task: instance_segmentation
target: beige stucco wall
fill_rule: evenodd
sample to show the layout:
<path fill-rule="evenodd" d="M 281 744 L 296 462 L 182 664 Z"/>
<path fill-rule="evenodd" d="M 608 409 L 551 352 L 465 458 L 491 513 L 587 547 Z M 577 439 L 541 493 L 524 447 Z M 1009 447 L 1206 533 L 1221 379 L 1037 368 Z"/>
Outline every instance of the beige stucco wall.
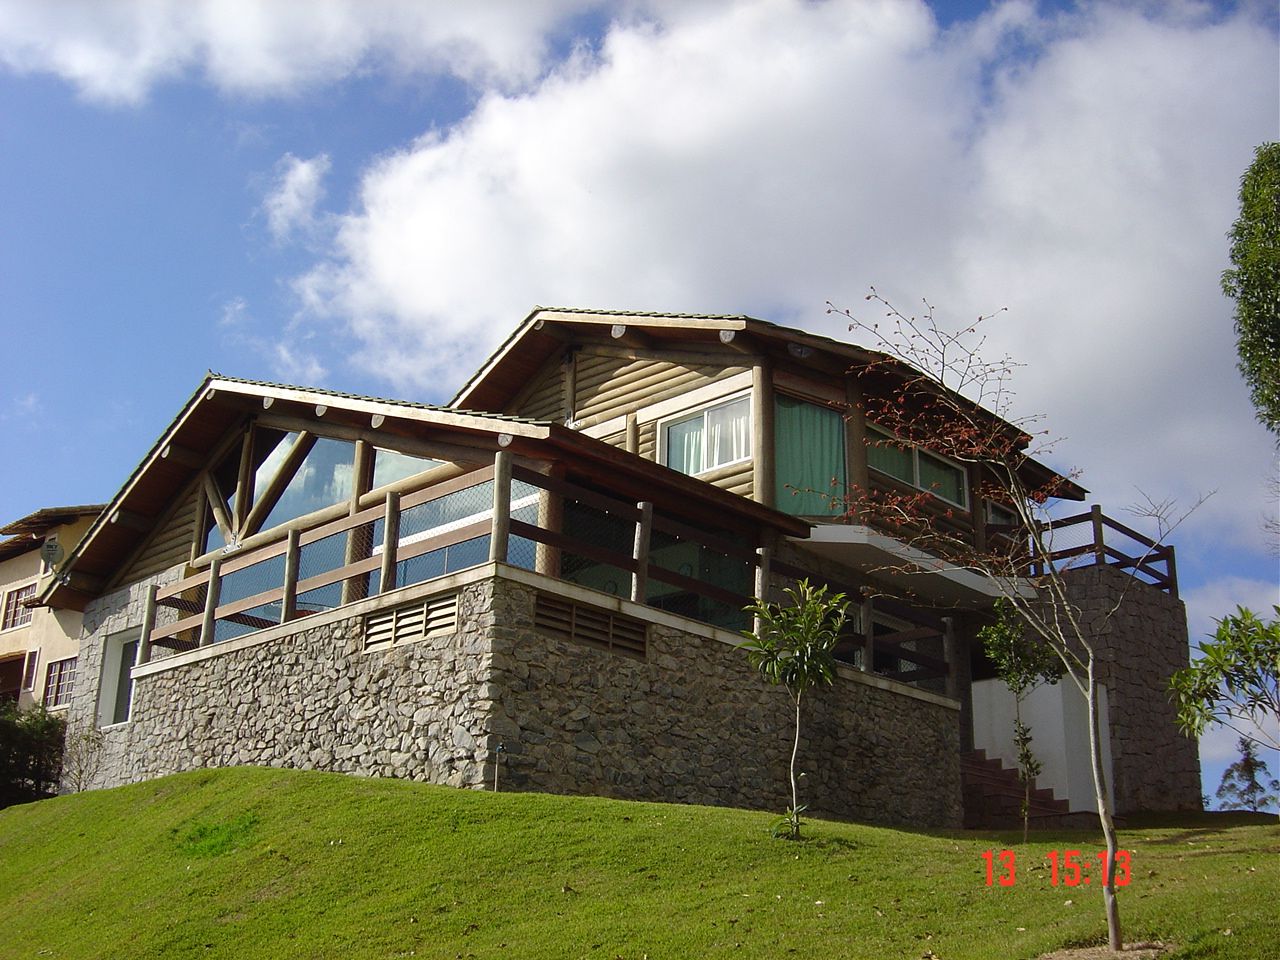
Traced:
<path fill-rule="evenodd" d="M 0 660 L 24 658 L 29 651 L 35 650 L 39 652 L 35 681 L 30 690 L 22 690 L 18 705 L 23 708 L 42 702 L 49 664 L 78 655 L 82 618 L 78 611 L 37 607 L 32 610 L 31 622 L 23 626 L 0 632 Z M 32 549 L 0 563 L 0 606 L 10 591 L 35 582 L 42 589 L 52 575 L 47 572 L 41 577 L 40 547 L 44 541 L 32 541 Z M 59 543 L 68 555 L 93 522 L 93 517 L 86 517 L 72 523 L 53 528 L 49 534 L 56 534 Z"/>

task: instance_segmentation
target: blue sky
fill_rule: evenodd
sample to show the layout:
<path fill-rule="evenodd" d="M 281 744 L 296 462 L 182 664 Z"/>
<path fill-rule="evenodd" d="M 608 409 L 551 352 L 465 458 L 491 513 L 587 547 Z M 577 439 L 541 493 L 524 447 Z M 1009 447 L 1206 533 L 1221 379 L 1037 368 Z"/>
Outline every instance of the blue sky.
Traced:
<path fill-rule="evenodd" d="M 841 337 L 825 301 L 857 307 L 872 284 L 908 308 L 926 297 L 957 323 L 1004 306 L 993 346 L 1020 359 L 1019 409 L 1046 414 L 1059 467 L 1079 466 L 1097 501 L 1122 519 L 1140 491 L 1186 504 L 1217 491 L 1173 536 L 1194 637 L 1237 604 L 1280 603 L 1280 562 L 1261 525 L 1278 510 L 1266 487 L 1276 457 L 1234 369 L 1230 305 L 1217 291 L 1239 178 L 1256 144 L 1280 137 L 1276 13 L 1273 3 L 971 3 L 634 0 L 439 6 L 405 2 L 297 4 L 0 2 L 0 316 L 10 361 L 0 385 L 0 436 L 7 450 L 0 513 L 11 519 L 46 505 L 108 500 L 208 370 L 440 403 L 534 304 L 741 312 Z M 1229 737 L 1205 743 L 1206 782 L 1231 758 Z"/>

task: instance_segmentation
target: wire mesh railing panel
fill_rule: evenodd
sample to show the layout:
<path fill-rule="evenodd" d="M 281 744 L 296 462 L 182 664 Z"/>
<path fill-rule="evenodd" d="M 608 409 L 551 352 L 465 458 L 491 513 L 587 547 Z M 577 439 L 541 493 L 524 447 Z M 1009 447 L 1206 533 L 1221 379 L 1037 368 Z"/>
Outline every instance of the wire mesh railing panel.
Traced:
<path fill-rule="evenodd" d="M 635 524 L 633 520 L 576 500 L 568 500 L 563 506 L 563 534 L 580 545 L 582 549 L 564 548 L 559 553 L 559 575 L 562 579 L 620 597 L 630 597 L 632 571 L 616 563 L 609 562 L 609 557 L 630 558 L 634 549 Z"/>
<path fill-rule="evenodd" d="M 750 621 L 742 609 L 754 592 L 754 565 L 748 561 L 728 555 L 690 536 L 682 536 L 665 531 L 653 530 L 649 554 L 650 572 L 646 593 L 646 602 L 658 608 L 729 629 L 743 629 Z M 674 573 L 688 583 L 673 583 L 652 572 L 654 567 Z M 711 595 L 722 591 L 741 599 L 731 601 L 722 596 Z"/>

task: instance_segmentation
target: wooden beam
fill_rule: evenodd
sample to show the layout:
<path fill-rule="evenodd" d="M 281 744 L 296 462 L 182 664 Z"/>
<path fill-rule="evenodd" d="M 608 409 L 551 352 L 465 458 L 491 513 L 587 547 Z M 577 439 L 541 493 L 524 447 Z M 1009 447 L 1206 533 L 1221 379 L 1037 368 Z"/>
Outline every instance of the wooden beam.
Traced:
<path fill-rule="evenodd" d="M 776 499 L 775 478 L 776 450 L 774 420 L 774 396 L 770 369 L 761 363 L 752 367 L 751 411 L 752 415 L 752 467 L 753 499 L 766 506 L 773 507 Z"/>
<path fill-rule="evenodd" d="M 256 533 L 277 503 L 304 460 L 313 447 L 317 439 L 314 434 L 304 430 L 299 432 L 275 474 L 270 480 L 246 518 L 242 532 L 245 537 Z"/>
<path fill-rule="evenodd" d="M 563 363 L 563 403 L 563 422 L 570 424 L 574 422 L 577 400 L 577 354 L 575 350 L 570 349 L 565 352 Z"/>
<path fill-rule="evenodd" d="M 665 348 L 660 347 L 644 348 L 625 347 L 609 343 L 587 343 L 581 349 L 582 353 L 589 356 L 600 356 L 633 361 L 645 361 L 667 362 L 688 366 L 708 365 L 719 367 L 747 367 L 764 359 L 762 355 L 749 353 L 741 354 L 731 354 L 732 363 L 726 364 L 727 357 L 724 351 L 702 350 L 677 346 Z M 743 342 L 740 337 L 734 341 L 735 346 Z"/>
<path fill-rule="evenodd" d="M 638 417 L 635 412 L 630 412 L 625 415 L 625 449 L 630 453 L 639 455 L 639 432 Z"/>
<path fill-rule="evenodd" d="M 161 450 L 161 458 L 188 468 L 201 469 L 206 465 L 204 456 L 190 449 L 174 443 L 169 443 Z"/>
<path fill-rule="evenodd" d="M 397 555 L 399 539 L 400 515 L 400 495 L 394 491 L 389 491 L 387 495 L 384 515 L 383 548 L 379 585 L 380 594 L 396 589 L 397 585 Z"/>
<path fill-rule="evenodd" d="M 139 666 L 148 663 L 151 657 L 151 634 L 155 626 L 157 585 L 151 582 L 146 589 L 143 618 L 136 661 Z"/>
<path fill-rule="evenodd" d="M 230 519 L 227 513 L 225 502 L 210 472 L 206 472 L 203 476 L 203 482 L 206 499 L 225 542 L 229 545 L 233 542 L 234 538 Z"/>
<path fill-rule="evenodd" d="M 323 436 L 354 442 L 364 439 L 378 446 L 392 449 L 410 455 L 445 461 L 453 460 L 479 465 L 489 461 L 497 444 L 497 433 L 483 433 L 473 439 L 465 435 L 451 435 L 450 441 L 423 440 L 389 431 L 380 433 L 333 423 L 324 423 L 322 431 Z M 296 433 L 317 430 L 315 422 L 303 418 L 275 415 L 263 415 L 258 421 L 261 425 Z M 521 426 L 513 423 L 511 433 Z"/>
<path fill-rule="evenodd" d="M 639 514 L 635 527 L 633 546 L 633 559 L 636 565 L 632 575 L 631 600 L 637 603 L 646 603 L 647 584 L 653 513 L 653 503 L 646 500 L 636 503 Z"/>
<path fill-rule="evenodd" d="M 353 469 L 351 504 L 351 513 L 356 513 L 359 509 L 360 498 L 369 491 L 374 463 L 373 446 L 367 439 L 356 440 Z"/>
<path fill-rule="evenodd" d="M 202 623 L 198 644 L 202 647 L 212 644 L 215 638 L 216 622 L 216 610 L 219 601 L 221 584 L 220 577 L 221 555 L 215 555 L 211 563 Z"/>
<path fill-rule="evenodd" d="M 253 500 L 253 492 L 254 472 L 252 459 L 254 438 L 254 431 L 251 423 L 244 433 L 242 441 L 235 496 L 233 523 L 233 533 L 238 536 L 243 532 L 245 522 Z"/>
<path fill-rule="evenodd" d="M 511 515 L 510 511 L 511 497 L 511 454 L 505 450 L 499 450 L 494 457 L 494 479 L 492 509 L 492 528 L 489 557 L 490 562 L 507 562 Z"/>
<path fill-rule="evenodd" d="M 112 524 L 133 529 L 142 532 L 146 532 L 152 529 L 156 518 L 125 508 L 120 508 L 112 513 L 110 520 Z"/>
<path fill-rule="evenodd" d="M 288 531 L 287 536 L 280 622 L 285 624 L 296 617 L 296 607 L 297 589 L 300 554 L 300 530 L 295 528 Z"/>
<path fill-rule="evenodd" d="M 846 376 L 845 381 L 845 400 L 846 406 L 844 428 L 846 459 L 846 484 L 858 488 L 864 497 L 870 490 L 870 479 L 867 448 L 867 428 L 861 386 L 856 376 Z"/>

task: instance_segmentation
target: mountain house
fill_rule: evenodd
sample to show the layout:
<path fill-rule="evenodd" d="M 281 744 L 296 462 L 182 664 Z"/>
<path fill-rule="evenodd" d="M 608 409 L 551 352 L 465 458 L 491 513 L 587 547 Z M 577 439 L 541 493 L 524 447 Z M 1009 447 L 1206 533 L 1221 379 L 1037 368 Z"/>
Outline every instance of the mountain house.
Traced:
<path fill-rule="evenodd" d="M 861 391 L 893 386 L 858 374 L 879 356 L 859 347 L 747 317 L 536 309 L 444 407 L 208 375 L 40 595 L 38 603 L 84 613 L 79 672 L 69 718 L 103 729 L 102 786 L 204 766 L 260 763 L 454 784 L 782 809 L 785 804 L 791 703 L 755 673 L 737 649 L 745 604 L 806 576 L 861 599 L 844 643 L 836 685 L 811 696 L 800 757 L 812 809 L 843 817 L 930 827 L 985 821 L 1002 776 L 974 750 L 1008 757 L 1009 701 L 974 639 L 996 596 L 981 577 L 920 557 L 910 604 L 890 599 L 910 551 L 888 531 L 850 517 L 836 494 L 846 486 L 927 491 L 962 533 L 982 542 L 1010 518 L 999 504 L 984 501 L 974 471 L 923 447 L 886 451 L 858 403 Z M 1110 783 L 1118 812 L 1200 806 L 1197 746 L 1177 733 L 1164 684 L 1189 654 L 1170 547 L 1117 548 L 1138 535 L 1093 509 L 1069 520 L 1088 537 L 1071 581 L 1083 607 L 1111 602 L 1132 576 L 1140 580 L 1101 646 Z M 1035 731 L 1058 812 L 1092 808 L 1079 698 L 1062 685 L 1036 694 Z M 1083 500 L 1086 491 L 1063 479 L 1063 497 Z"/>

